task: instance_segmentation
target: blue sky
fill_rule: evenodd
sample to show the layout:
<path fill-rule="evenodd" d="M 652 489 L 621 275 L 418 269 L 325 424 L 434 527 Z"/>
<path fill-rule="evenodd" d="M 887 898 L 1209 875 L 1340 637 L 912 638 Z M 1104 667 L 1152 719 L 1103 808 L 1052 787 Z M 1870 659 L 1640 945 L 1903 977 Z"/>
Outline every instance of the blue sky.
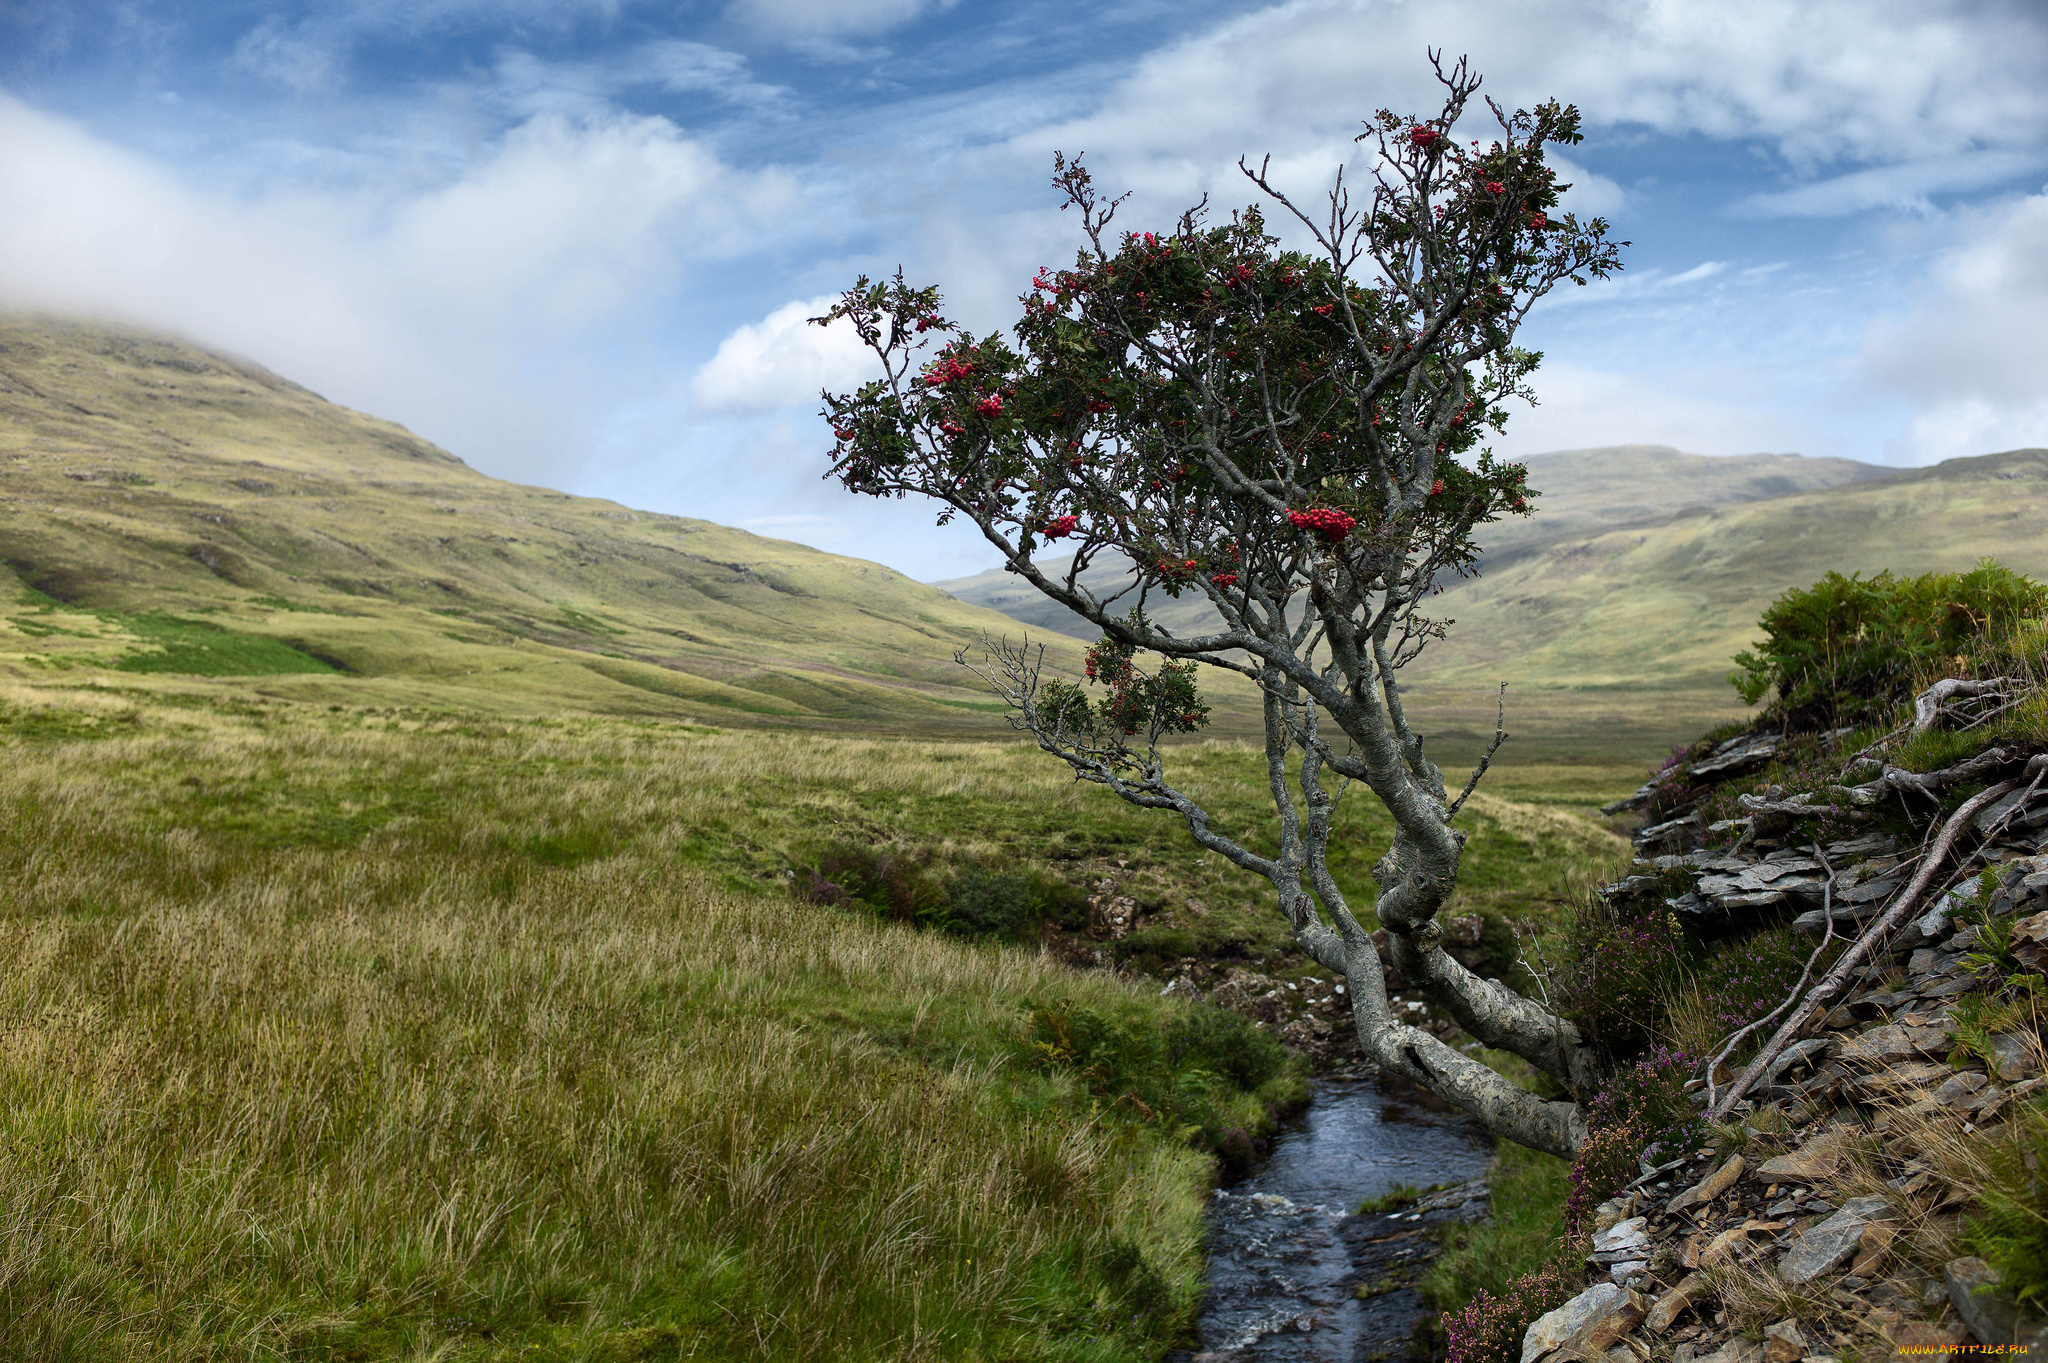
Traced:
<path fill-rule="evenodd" d="M 1076 243 L 1047 186 L 1053 150 L 1085 151 L 1103 184 L 1131 189 L 1130 222 L 1164 222 L 1199 194 L 1243 203 L 1236 157 L 1272 152 L 1285 180 L 1311 194 L 1352 151 L 1351 136 L 1374 107 L 1429 108 L 1426 47 L 1469 53 L 1496 98 L 1523 104 L 1554 95 L 1585 110 L 1589 137 L 1571 156 L 1574 207 L 1608 216 L 1631 246 L 1620 278 L 1557 298 L 1524 335 L 1547 354 L 1536 409 L 1517 414 L 1500 446 L 1508 454 L 1643 441 L 1717 455 L 1774 449 L 1906 465 L 2048 440 L 2048 5 L 1927 0 L 1448 0 L 1189 1 L 753 0 L 557 3 L 151 4 L 9 0 L 0 7 L 0 303 L 130 319 L 248 355 L 338 401 L 400 421 L 488 472 L 789 537 L 939 579 L 992 565 L 986 546 L 917 505 L 856 501 L 819 479 L 827 446 L 814 393 L 862 377 L 856 349 L 801 320 L 857 274 L 895 268 L 946 288 L 956 313 L 982 329 L 1006 325 L 1036 266 L 1070 257 Z"/>

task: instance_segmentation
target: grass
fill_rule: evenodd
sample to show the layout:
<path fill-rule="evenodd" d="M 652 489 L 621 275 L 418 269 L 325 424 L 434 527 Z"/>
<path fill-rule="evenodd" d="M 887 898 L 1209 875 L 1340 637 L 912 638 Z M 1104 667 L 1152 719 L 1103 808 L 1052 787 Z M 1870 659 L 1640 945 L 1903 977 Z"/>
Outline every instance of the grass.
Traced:
<path fill-rule="evenodd" d="M 953 660 L 955 650 L 1015 624 L 885 568 L 712 524 L 490 479 L 393 424 L 338 407 L 256 366 L 162 337 L 54 319 L 0 314 L 0 340 L 13 381 L 0 396 L 0 559 L 20 581 L 19 609 L 0 608 L 0 675 L 59 674 L 114 667 L 148 674 L 262 675 L 272 695 L 321 703 L 438 704 L 519 717 L 574 711 L 681 720 L 709 716 L 812 729 L 855 722 L 873 729 L 954 734 L 986 723 L 988 697 Z M 1077 669 L 1079 647 L 1054 639 L 1051 666 Z"/>
<path fill-rule="evenodd" d="M 772 792 L 776 754 L 719 747 L 731 784 L 691 801 L 680 750 L 718 736 L 486 731 L 474 725 L 273 715 L 143 710 L 110 695 L 70 733 L 15 725 L 0 800 L 7 837 L 0 945 L 12 964 L 0 993 L 0 1224 L 0 1356 L 46 1358 L 1119 1358 L 1152 1356 L 1187 1322 L 1198 1278 L 1203 1157 L 1170 1130 L 1111 1109 L 1080 1074 L 1032 1060 L 1026 1001 L 1137 1020 L 1161 1030 L 1200 1011 L 1104 974 L 1075 974 L 1030 951 L 981 948 L 799 903 L 691 862 L 690 817 L 743 787 Z M 1235 1122 L 1257 1128 L 1263 1103 L 1211 1074 L 1205 1099 Z M 809 775 L 852 769 L 861 745 L 848 745 Z"/>
<path fill-rule="evenodd" d="M 1196 1305 L 1206 1150 L 1263 1124 L 1301 1088 L 1214 1014 L 1106 972 L 1075 973 L 1033 949 L 972 944 L 797 899 L 794 873 L 833 839 L 901 849 L 937 869 L 1019 869 L 1084 890 L 1107 878 L 1153 907 L 1156 921 L 1122 944 L 1130 957 L 1232 942 L 1282 975 L 1299 966 L 1258 886 L 1191 852 L 1175 825 L 1080 786 L 1023 745 L 742 732 L 587 714 L 522 720 L 443 707 L 309 705 L 262 694 L 262 684 L 88 672 L 0 685 L 1 950 L 13 964 L 0 988 L 0 1225 L 0 1356 L 51 1358 L 1150 1358 L 1179 1338 Z M 1535 912 L 1619 844 L 1575 809 L 1478 798 L 1460 908 Z M 1268 835 L 1256 753 L 1214 741 L 1175 754 L 1194 786 L 1253 842 Z M 1362 891 L 1383 825 L 1358 803 L 1339 874 Z M 1522 771 L 1503 788 L 1578 790 L 1581 777 Z"/>
<path fill-rule="evenodd" d="M 1423 1280 L 1424 1294 L 1441 1310 L 1455 1309 L 1481 1290 L 1505 1297 L 1517 1278 L 1558 1260 L 1561 1248 L 1568 1258 L 1576 1246 L 1564 1240 L 1562 1217 L 1570 1190 L 1567 1180 L 1569 1165 L 1560 1158 L 1501 1141 L 1489 1179 L 1493 1212 L 1486 1222 L 1451 1224 L 1444 1229 L 1443 1249 Z"/>

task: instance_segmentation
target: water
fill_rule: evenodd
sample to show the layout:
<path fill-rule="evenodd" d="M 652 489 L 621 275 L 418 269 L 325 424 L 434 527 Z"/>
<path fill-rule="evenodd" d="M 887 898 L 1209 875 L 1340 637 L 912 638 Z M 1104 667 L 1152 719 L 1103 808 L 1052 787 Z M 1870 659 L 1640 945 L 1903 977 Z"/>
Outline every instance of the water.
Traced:
<path fill-rule="evenodd" d="M 1317 1080 L 1305 1117 L 1280 1135 L 1269 1159 L 1242 1182 L 1216 1193 L 1210 1210 L 1208 1292 L 1194 1363 L 1344 1363 L 1405 1355 L 1408 1335 L 1425 1310 L 1412 1284 L 1435 1243 L 1426 1232 L 1447 1220 L 1483 1214 L 1482 1187 L 1436 1198 L 1392 1215 L 1348 1216 L 1349 1209 L 1400 1184 L 1420 1186 L 1474 1180 L 1490 1160 L 1491 1144 L 1475 1124 L 1419 1095 L 1403 1096 L 1373 1080 Z M 1361 1284 L 1375 1289 L 1366 1301 L 1359 1298 Z"/>

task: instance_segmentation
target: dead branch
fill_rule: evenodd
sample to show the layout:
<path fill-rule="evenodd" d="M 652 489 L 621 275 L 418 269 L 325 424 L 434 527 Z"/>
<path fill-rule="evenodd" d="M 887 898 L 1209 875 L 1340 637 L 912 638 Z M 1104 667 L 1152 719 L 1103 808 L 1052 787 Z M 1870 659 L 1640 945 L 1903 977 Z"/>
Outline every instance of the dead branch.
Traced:
<path fill-rule="evenodd" d="M 1949 817 L 1912 882 L 1874 923 L 1866 930 L 1791 1015 L 1738 1078 L 1726 1097 L 1709 1109 L 1715 1119 L 1721 1121 L 1820 1006 L 1838 995 L 1848 978 L 1916 907 L 1959 835 L 1980 810 L 2018 787 L 2015 781 L 2005 781 L 1988 787 L 1971 797 Z"/>
<path fill-rule="evenodd" d="M 1832 889 L 1837 875 L 1820 844 L 1814 843 L 1813 852 L 1828 873 L 1822 889 L 1825 930 L 1820 943 L 1806 961 L 1800 977 L 1781 1003 L 1768 1014 L 1739 1029 L 1727 1038 L 1722 1048 L 1708 1063 L 1706 1069 L 1707 1107 L 1710 1112 L 1715 1109 L 1717 1084 L 1715 1074 L 1720 1066 L 1747 1035 L 1773 1021 L 1796 1001 L 1804 989 L 1815 965 L 1833 940 Z"/>
<path fill-rule="evenodd" d="M 2016 678 L 1999 677 L 1980 680 L 1949 678 L 1938 681 L 1915 698 L 1913 732 L 1917 735 L 1928 731 L 1945 718 L 1956 716 L 1970 719 L 1973 725 L 1990 716 L 1963 714 L 1968 702 L 1987 698 L 2010 702 L 2020 684 Z M 1995 709 L 2001 711 L 2010 705 L 1998 705 Z"/>

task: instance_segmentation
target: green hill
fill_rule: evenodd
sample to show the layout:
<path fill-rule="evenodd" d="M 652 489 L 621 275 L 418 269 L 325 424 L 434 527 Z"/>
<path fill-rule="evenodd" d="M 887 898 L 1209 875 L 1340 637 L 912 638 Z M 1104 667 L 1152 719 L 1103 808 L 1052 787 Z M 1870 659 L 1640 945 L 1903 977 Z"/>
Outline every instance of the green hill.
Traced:
<path fill-rule="evenodd" d="M 0 559 L 20 578 L 19 606 L 0 609 L 0 673 L 24 677 L 96 667 L 130 674 L 243 675 L 258 690 L 300 699 L 466 707 L 525 714 L 559 709 L 805 725 L 852 720 L 885 727 L 985 726 L 996 706 L 953 661 L 954 650 L 1012 622 L 886 568 L 696 520 L 491 479 L 394 424 L 347 410 L 261 368 L 181 341 L 72 320 L 0 315 Z"/>
<path fill-rule="evenodd" d="M 1755 620 L 1769 601 L 1789 588 L 1808 586 L 1829 570 L 1870 573 L 1886 568 L 1906 574 L 1966 568 L 1986 556 L 2033 576 L 2048 576 L 2048 450 L 2021 450 L 1966 459 L 1748 502 L 1686 509 L 1658 519 L 1533 542 L 1491 559 L 1483 576 L 1450 586 L 1438 600 L 1459 625 L 1427 666 L 1436 682 L 1509 680 L 1554 687 L 1721 687 L 1733 653 L 1756 638 Z"/>
<path fill-rule="evenodd" d="M 1531 485 L 1540 492 L 1536 516 L 1510 519 L 1485 528 L 1482 537 L 1489 566 L 1509 562 L 1559 540 L 1657 520 L 1681 512 L 1780 497 L 1883 476 L 1890 470 L 1842 459 L 1810 459 L 1788 453 L 1717 457 L 1687 454 L 1665 446 L 1631 445 L 1548 453 L 1530 457 Z M 961 600 L 998 610 L 1033 625 L 1093 640 L 1097 631 L 999 568 L 973 576 L 935 583 Z M 1215 618 L 1204 600 L 1191 596 L 1148 603 L 1148 612 L 1184 634 L 1204 627 Z M 1101 561 L 1082 577 L 1091 588 L 1106 594 L 1127 574 L 1120 560 Z"/>
<path fill-rule="evenodd" d="M 1498 685 L 1510 683 L 1509 728 L 1532 738 L 1567 746 L 1634 747 L 1682 739 L 1742 709 L 1724 679 L 1734 653 L 1754 640 L 1756 618 L 1773 597 L 1834 571 L 1963 569 L 1986 555 L 2037 577 L 2048 573 L 2048 450 L 2020 450 L 1905 471 L 1783 454 L 1710 459 L 1660 447 L 1628 446 L 1534 456 L 1531 483 L 1543 492 L 1535 517 L 1487 528 L 1481 575 L 1446 585 L 1437 606 L 1456 626 L 1419 664 L 1407 689 L 1429 728 L 1461 751 L 1491 730 Z M 1033 625 L 1088 636 L 1088 628 L 999 570 L 938 585 Z M 1190 633 L 1213 619 L 1206 602 L 1192 596 L 1147 607 L 1170 626 Z M 1090 575 L 1105 588 L 1118 574 L 1103 566 Z"/>

